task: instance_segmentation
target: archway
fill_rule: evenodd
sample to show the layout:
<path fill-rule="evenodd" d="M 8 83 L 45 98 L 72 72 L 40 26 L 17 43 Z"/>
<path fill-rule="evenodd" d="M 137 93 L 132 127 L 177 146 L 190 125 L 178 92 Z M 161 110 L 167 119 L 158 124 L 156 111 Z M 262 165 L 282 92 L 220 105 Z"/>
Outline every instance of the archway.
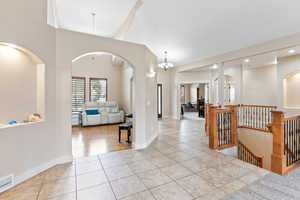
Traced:
<path fill-rule="evenodd" d="M 299 96 L 300 82 L 300 72 L 294 72 L 285 76 L 283 80 L 283 87 L 284 93 L 283 91 L 284 106 L 285 108 L 300 109 L 300 105 L 299 101 L 300 95 Z"/>
<path fill-rule="evenodd" d="M 131 148 L 131 142 L 135 140 L 135 125 L 132 127 L 130 142 L 128 142 L 126 133 L 124 130 L 121 135 L 121 142 L 119 142 L 119 124 L 130 123 L 135 124 L 134 96 L 134 78 L 135 68 L 129 61 L 117 55 L 107 52 L 91 52 L 79 56 L 72 61 L 72 115 L 72 142 L 73 156 L 76 157 L 96 155 L 113 151 L 125 150 Z M 97 112 L 93 114 L 89 114 L 90 111 Z"/>

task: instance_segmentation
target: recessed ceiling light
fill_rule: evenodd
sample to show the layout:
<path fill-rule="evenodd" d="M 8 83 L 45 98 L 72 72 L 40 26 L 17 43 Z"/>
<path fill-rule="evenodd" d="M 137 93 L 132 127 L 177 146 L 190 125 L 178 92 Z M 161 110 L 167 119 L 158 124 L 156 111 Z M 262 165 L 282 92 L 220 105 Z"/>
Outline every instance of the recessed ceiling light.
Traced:
<path fill-rule="evenodd" d="M 212 69 L 217 69 L 218 67 L 217 63 L 216 65 L 215 63 L 212 67 Z"/>
<path fill-rule="evenodd" d="M 287 52 L 291 54 L 295 53 L 295 50 L 294 49 L 291 49 Z"/>
<path fill-rule="evenodd" d="M 249 63 L 250 61 L 250 59 L 245 59 L 244 62 Z"/>

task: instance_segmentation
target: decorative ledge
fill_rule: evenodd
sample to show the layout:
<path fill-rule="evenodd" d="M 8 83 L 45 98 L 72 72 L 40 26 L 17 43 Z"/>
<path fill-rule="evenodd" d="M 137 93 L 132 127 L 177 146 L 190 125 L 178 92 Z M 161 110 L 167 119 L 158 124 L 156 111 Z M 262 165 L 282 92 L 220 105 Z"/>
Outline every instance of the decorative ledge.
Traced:
<path fill-rule="evenodd" d="M 39 124 L 45 122 L 45 120 L 40 120 L 42 121 L 35 122 L 21 123 L 10 125 L 5 125 L 1 126 L 0 124 L 0 130 L 5 129 L 19 127 L 27 126 L 32 125 Z"/>

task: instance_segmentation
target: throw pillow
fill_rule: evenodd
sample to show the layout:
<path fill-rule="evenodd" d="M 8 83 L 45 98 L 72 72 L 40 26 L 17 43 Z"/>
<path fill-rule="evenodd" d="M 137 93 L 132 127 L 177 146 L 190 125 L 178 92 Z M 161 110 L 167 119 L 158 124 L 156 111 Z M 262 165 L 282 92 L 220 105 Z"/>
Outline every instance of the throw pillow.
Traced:
<path fill-rule="evenodd" d="M 87 115 L 96 115 L 100 114 L 98 110 L 96 109 L 92 109 L 94 110 L 87 110 L 85 111 Z"/>

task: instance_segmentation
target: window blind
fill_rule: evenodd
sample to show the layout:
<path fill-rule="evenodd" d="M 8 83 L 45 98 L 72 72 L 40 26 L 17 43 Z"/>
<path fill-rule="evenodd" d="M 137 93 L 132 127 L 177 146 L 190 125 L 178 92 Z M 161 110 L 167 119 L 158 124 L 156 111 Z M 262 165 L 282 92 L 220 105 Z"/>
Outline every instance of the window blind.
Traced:
<path fill-rule="evenodd" d="M 82 111 L 82 107 L 85 102 L 85 82 L 86 82 L 84 77 L 72 77 L 72 113 L 77 113 L 81 111 Z"/>

